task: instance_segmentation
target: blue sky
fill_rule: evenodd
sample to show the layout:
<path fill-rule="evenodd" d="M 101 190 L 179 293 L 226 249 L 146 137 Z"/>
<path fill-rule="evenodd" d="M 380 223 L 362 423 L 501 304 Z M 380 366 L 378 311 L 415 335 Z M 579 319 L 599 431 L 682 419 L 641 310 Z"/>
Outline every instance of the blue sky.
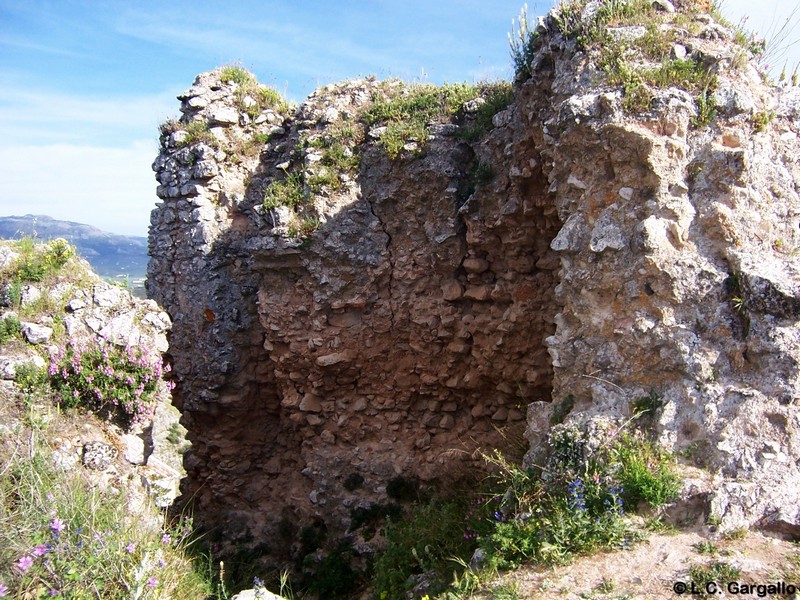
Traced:
<path fill-rule="evenodd" d="M 157 184 L 149 167 L 157 153 L 157 124 L 178 113 L 177 94 L 189 87 L 196 74 L 223 64 L 239 63 L 294 101 L 301 101 L 316 87 L 334 81 L 371 74 L 438 83 L 503 78 L 512 76 L 506 36 L 523 0 L 293 0 L 242 1 L 172 0 L 124 2 L 109 0 L 0 0 L 0 215 L 34 213 L 87 223 L 115 233 L 146 235 Z M 758 4 L 762 31 L 775 26 L 794 5 L 774 0 Z M 736 7 L 741 0 L 725 0 L 726 13 L 736 21 L 747 7 Z M 546 13 L 551 2 L 529 3 L 530 16 Z M 748 25 L 759 28 L 752 17 Z"/>

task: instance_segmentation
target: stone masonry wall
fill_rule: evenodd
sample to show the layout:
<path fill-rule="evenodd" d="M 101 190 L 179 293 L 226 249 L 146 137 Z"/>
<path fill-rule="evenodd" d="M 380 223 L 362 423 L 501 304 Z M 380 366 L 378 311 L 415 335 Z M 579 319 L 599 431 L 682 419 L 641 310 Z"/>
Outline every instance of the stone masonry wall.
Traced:
<path fill-rule="evenodd" d="M 164 149 L 155 164 L 163 202 L 153 214 L 149 291 L 174 317 L 171 347 L 178 387 L 175 396 L 194 447 L 186 458 L 185 497 L 193 499 L 198 519 L 215 526 L 225 541 L 273 541 L 264 551 L 283 557 L 302 529 L 323 524 L 333 537 L 353 528 L 353 514 L 395 501 L 403 484 L 437 490 L 460 478 L 482 462 L 475 449 L 503 446 L 505 437 L 520 437 L 528 403 L 550 399 L 552 373 L 544 339 L 554 333 L 553 277 L 558 261 L 548 245 L 561 224 L 546 200 L 546 182 L 527 154 L 505 166 L 486 185 L 470 186 L 470 171 L 479 159 L 496 165 L 530 144 L 527 133 L 514 127 L 514 108 L 495 117 L 498 125 L 481 143 L 472 146 L 455 138 L 456 124 L 440 124 L 421 158 L 412 149 L 393 161 L 375 141 L 361 142 L 361 170 L 338 191 L 317 195 L 314 206 L 323 224 L 308 240 L 288 238 L 285 209 L 263 209 L 264 188 L 290 167 L 314 168 L 319 162 L 318 150 L 303 143 L 365 109 L 384 84 L 367 80 L 349 82 L 320 90 L 286 120 L 272 113 L 255 124 L 242 112 L 231 122 L 213 126 L 221 142 L 216 150 L 203 143 L 181 146 L 181 131 L 163 136 Z M 208 119 L 236 102 L 236 85 L 221 83 L 216 73 L 203 74 L 182 97 L 183 124 Z M 224 149 L 272 127 L 272 139 L 256 154 L 233 161 Z"/>
<path fill-rule="evenodd" d="M 706 483 L 687 483 L 687 488 L 725 528 L 756 525 L 781 534 L 800 535 L 798 416 L 800 341 L 800 230 L 798 89 L 769 87 L 752 65 L 736 65 L 730 48 L 733 32 L 700 14 L 693 35 L 680 31 L 682 51 L 701 58 L 715 72 L 717 116 L 709 125 L 696 125 L 697 100 L 679 88 L 656 89 L 649 109 L 633 115 L 623 109 L 623 91 L 608 87 L 588 56 L 560 34 L 552 15 L 541 22 L 529 81 L 516 83 L 514 102 L 494 116 L 492 129 L 476 142 L 466 143 L 456 133 L 474 118 L 468 102 L 453 121 L 429 123 L 427 144 L 410 142 L 391 160 L 359 116 L 394 84 L 362 79 L 324 87 L 293 112 L 266 109 L 255 115 L 234 84 L 221 82 L 219 72 L 202 74 L 182 97 L 180 128 L 162 135 L 162 151 L 155 163 L 162 202 L 151 217 L 149 291 L 173 316 L 171 347 L 177 380 L 176 398 L 194 446 L 186 458 L 185 498 L 194 501 L 197 517 L 228 542 L 245 542 L 278 559 L 314 552 L 303 532 L 316 531 L 317 540 L 351 534 L 357 552 L 368 552 L 357 515 L 377 514 L 409 488 L 444 489 L 482 463 L 476 451 L 502 447 L 525 429 L 528 465 L 542 464 L 548 429 L 556 419 L 612 432 L 629 422 L 641 397 L 651 398 L 653 429 L 662 443 L 708 471 Z M 337 189 L 322 187 L 302 209 L 262 206 L 269 184 L 299 170 L 309 177 L 326 173 L 325 158 L 315 140 L 346 127 L 356 139 L 346 151 L 360 155 L 358 172 L 338 174 Z M 215 141 L 186 143 L 186 132 L 194 122 L 207 123 Z M 312 217 L 318 220 L 314 233 L 298 238 L 295 231 Z M 477 182 L 474 171 L 487 165 L 494 176 Z"/>

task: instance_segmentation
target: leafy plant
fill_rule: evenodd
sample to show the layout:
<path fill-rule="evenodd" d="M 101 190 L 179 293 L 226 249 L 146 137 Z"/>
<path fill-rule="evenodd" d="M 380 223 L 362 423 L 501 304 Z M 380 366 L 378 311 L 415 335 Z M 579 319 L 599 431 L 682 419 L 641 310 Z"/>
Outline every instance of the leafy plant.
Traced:
<path fill-rule="evenodd" d="M 48 381 L 48 373 L 45 368 L 36 366 L 33 362 L 20 364 L 15 367 L 15 373 L 14 380 L 17 386 L 26 393 L 33 393 L 34 391 L 46 388 Z"/>
<path fill-rule="evenodd" d="M 427 124 L 456 114 L 460 110 L 464 103 L 479 96 L 478 87 L 464 83 L 448 84 L 438 87 L 428 84 L 420 84 L 409 86 L 398 86 L 391 97 L 385 97 L 380 94 L 373 98 L 373 105 L 362 116 L 368 128 L 380 124 L 385 126 L 386 130 L 380 135 L 380 141 L 390 158 L 396 158 L 409 142 L 414 142 L 419 146 L 424 145 L 428 138 Z"/>
<path fill-rule="evenodd" d="M 387 600 L 400 600 L 406 598 L 406 593 L 414 584 L 414 576 L 425 574 L 431 585 L 430 592 L 435 594 L 445 591 L 454 570 L 463 570 L 463 564 L 453 563 L 452 557 L 469 558 L 477 545 L 475 539 L 465 535 L 465 502 L 457 500 L 435 500 L 427 504 L 414 506 L 411 513 L 402 519 L 390 521 L 385 528 L 386 550 L 375 560 L 373 583 L 378 596 Z"/>
<path fill-rule="evenodd" d="M 500 111 L 506 108 L 512 102 L 514 95 L 512 86 L 508 82 L 478 83 L 477 88 L 478 98 L 485 100 L 479 106 L 470 120 L 458 130 L 457 136 L 468 142 L 474 142 L 478 140 L 493 127 L 493 117 Z"/>
<path fill-rule="evenodd" d="M 320 223 L 319 219 L 313 217 L 303 216 L 293 225 L 289 226 L 287 235 L 291 238 L 308 238 L 313 233 L 319 229 L 321 223 Z"/>
<path fill-rule="evenodd" d="M 280 114 L 288 111 L 289 105 L 276 90 L 259 84 L 254 75 L 239 65 L 228 65 L 219 68 L 219 78 L 222 83 L 233 83 L 237 85 L 235 96 L 238 107 L 250 117 L 255 118 L 266 109 L 275 108 Z"/>
<path fill-rule="evenodd" d="M 0 320 L 0 344 L 4 344 L 13 339 L 19 336 L 21 326 L 18 316 L 11 314 Z"/>
<path fill-rule="evenodd" d="M 653 507 L 659 507 L 675 499 L 680 489 L 680 481 L 673 471 L 671 457 L 657 446 L 642 436 L 624 433 L 611 451 L 611 457 L 619 463 L 619 480 L 624 490 L 623 495 L 626 505 L 634 507 L 642 500 Z"/>
<path fill-rule="evenodd" d="M 709 540 L 705 540 L 693 544 L 693 548 L 700 554 L 715 554 L 718 549 L 716 544 Z"/>
<path fill-rule="evenodd" d="M 771 111 L 759 111 L 754 114 L 751 120 L 753 127 L 755 132 L 761 132 L 765 131 L 770 122 L 774 119 L 775 113 Z"/>
<path fill-rule="evenodd" d="M 496 515 L 497 521 L 486 542 L 486 549 L 490 564 L 498 568 L 514 568 L 522 562 L 531 560 L 547 564 L 568 562 L 572 556 L 600 548 L 618 547 L 632 538 L 621 517 L 624 512 L 621 498 L 622 488 L 610 479 L 577 477 L 572 480 L 546 483 L 531 473 L 520 482 L 520 473 L 507 473 L 503 475 L 517 481 L 509 489 L 514 491 L 505 496 L 505 503 Z"/>
<path fill-rule="evenodd" d="M 662 399 L 655 390 L 651 390 L 647 396 L 640 397 L 631 403 L 631 407 L 634 414 L 638 416 L 645 415 L 651 417 L 662 407 L 663 403 Z"/>
<path fill-rule="evenodd" d="M 697 115 L 693 117 L 691 122 L 694 127 L 702 127 L 708 125 L 716 116 L 717 110 L 715 98 L 713 94 L 713 86 L 707 84 L 700 92 L 696 98 L 697 110 Z"/>
<path fill-rule="evenodd" d="M 699 590 L 707 590 L 711 593 L 706 584 L 711 583 L 717 583 L 721 589 L 723 584 L 733 581 L 736 581 L 740 574 L 740 570 L 726 562 L 715 561 L 707 565 L 694 564 L 689 570 L 689 577 Z M 701 591 L 701 595 L 704 595 Z"/>
<path fill-rule="evenodd" d="M 241 66 L 235 65 L 226 65 L 221 68 L 219 72 L 219 78 L 222 83 L 235 83 L 239 85 L 244 85 L 249 84 L 255 81 L 254 76 Z"/>

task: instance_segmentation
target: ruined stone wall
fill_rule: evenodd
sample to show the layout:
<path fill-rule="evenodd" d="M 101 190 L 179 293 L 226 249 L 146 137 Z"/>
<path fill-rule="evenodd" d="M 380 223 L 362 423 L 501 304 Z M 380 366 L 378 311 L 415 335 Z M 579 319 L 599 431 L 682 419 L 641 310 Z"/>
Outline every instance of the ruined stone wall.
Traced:
<path fill-rule="evenodd" d="M 201 522 L 217 527 L 226 541 L 270 541 L 269 553 L 285 553 L 303 527 L 324 527 L 332 537 L 354 528 L 353 514 L 397 501 L 417 486 L 435 492 L 466 476 L 483 462 L 475 450 L 507 446 L 506 438 L 521 439 L 527 404 L 550 399 L 552 372 L 544 339 L 553 333 L 555 255 L 548 246 L 561 225 L 547 198 L 547 183 L 529 154 L 530 134 L 519 126 L 514 106 L 496 117 L 498 126 L 480 142 L 471 145 L 457 139 L 458 124 L 439 124 L 422 154 L 412 149 L 393 160 L 371 136 L 359 144 L 360 171 L 338 190 L 317 193 L 313 203 L 321 227 L 306 239 L 289 238 L 286 209 L 261 206 L 265 188 L 291 168 L 315 169 L 320 152 L 305 142 L 363 111 L 384 85 L 375 81 L 354 81 L 320 90 L 286 120 L 274 114 L 257 124 L 241 111 L 233 122 L 220 123 L 214 115 L 236 102 L 236 88 L 212 74 L 202 75 L 182 98 L 183 121 L 208 120 L 220 141 L 216 150 L 203 143 L 182 146 L 181 131 L 163 135 L 163 152 L 155 164 L 163 202 L 153 214 L 149 290 L 175 319 L 170 348 L 178 381 L 176 393 L 193 446 L 185 461 L 189 475 L 184 490 Z M 243 143 L 270 127 L 272 139 L 249 158 L 241 152 Z M 471 173 L 478 161 L 499 166 L 490 181 L 475 185 Z M 237 147 L 236 161 L 225 151 Z"/>
<path fill-rule="evenodd" d="M 180 128 L 162 134 L 163 149 L 155 164 L 162 202 L 152 215 L 149 291 L 173 317 L 171 348 L 177 376 L 177 397 L 194 446 L 186 458 L 185 498 L 194 500 L 197 517 L 228 541 L 260 544 L 263 552 L 296 558 L 317 548 L 301 541 L 310 528 L 329 540 L 350 531 L 362 552 L 358 515 L 375 514 L 416 486 L 443 489 L 481 463 L 474 451 L 501 447 L 526 428 L 529 464 L 542 464 L 548 429 L 558 419 L 613 433 L 630 422 L 646 396 L 653 428 L 661 442 L 707 470 L 708 481 L 688 488 L 726 528 L 754 525 L 793 535 L 800 533 L 797 400 L 800 351 L 798 259 L 800 210 L 797 126 L 800 98 L 796 88 L 770 88 L 751 64 L 732 68 L 731 32 L 704 16 L 682 46 L 715 71 L 717 116 L 709 125 L 695 123 L 697 100 L 678 88 L 655 90 L 650 108 L 634 115 L 623 109 L 623 91 L 606 85 L 589 57 L 559 33 L 552 18 L 542 22 L 530 80 L 518 83 L 513 103 L 493 117 L 493 127 L 478 141 L 467 143 L 457 134 L 472 118 L 466 104 L 454 121 L 430 123 L 427 144 L 411 142 L 392 160 L 359 118 L 388 85 L 368 79 L 326 86 L 291 113 L 267 108 L 256 115 L 233 83 L 221 83 L 218 72 L 201 75 L 182 99 Z M 324 175 L 325 159 L 314 140 L 344 125 L 356 129 L 357 172 L 339 174 L 336 189 L 322 188 L 299 210 L 261 205 L 266 189 L 290 172 Z M 192 122 L 208 123 L 215 141 L 185 143 Z M 292 234 L 300 219 L 318 218 L 318 229 L 303 238 Z M 488 165 L 494 176 L 478 183 L 473 175 L 477 165 Z"/>

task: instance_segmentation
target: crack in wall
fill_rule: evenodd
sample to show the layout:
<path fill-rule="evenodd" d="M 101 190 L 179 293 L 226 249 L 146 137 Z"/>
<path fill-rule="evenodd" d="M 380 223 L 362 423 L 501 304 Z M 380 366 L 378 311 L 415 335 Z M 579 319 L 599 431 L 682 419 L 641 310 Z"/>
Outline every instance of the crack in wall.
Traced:
<path fill-rule="evenodd" d="M 395 326 L 395 322 L 394 299 L 393 295 L 395 263 L 392 246 L 392 237 L 387 228 L 383 220 L 376 211 L 372 201 L 365 195 L 366 202 L 370 212 L 378 222 L 382 231 L 387 238 L 385 249 L 388 255 L 389 270 L 388 291 L 388 305 L 390 316 L 390 321 L 393 329 Z"/>

